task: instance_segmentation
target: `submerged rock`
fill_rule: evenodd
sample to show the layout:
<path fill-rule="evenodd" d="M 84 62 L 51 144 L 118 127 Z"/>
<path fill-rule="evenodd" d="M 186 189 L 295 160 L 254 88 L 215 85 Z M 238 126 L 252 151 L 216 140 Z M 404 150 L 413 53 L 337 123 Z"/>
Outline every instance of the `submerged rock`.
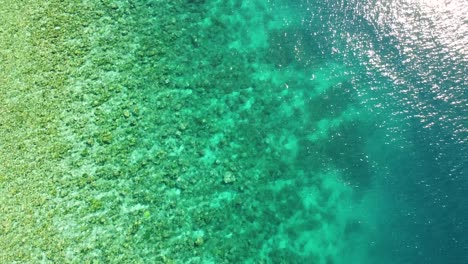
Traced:
<path fill-rule="evenodd" d="M 232 172 L 226 172 L 224 175 L 223 179 L 223 183 L 226 184 L 230 184 L 235 182 L 236 180 L 236 179 Z"/>
<path fill-rule="evenodd" d="M 203 245 L 204 244 L 204 240 L 203 237 L 199 236 L 201 237 L 197 237 L 194 242 L 194 246 L 199 247 Z"/>

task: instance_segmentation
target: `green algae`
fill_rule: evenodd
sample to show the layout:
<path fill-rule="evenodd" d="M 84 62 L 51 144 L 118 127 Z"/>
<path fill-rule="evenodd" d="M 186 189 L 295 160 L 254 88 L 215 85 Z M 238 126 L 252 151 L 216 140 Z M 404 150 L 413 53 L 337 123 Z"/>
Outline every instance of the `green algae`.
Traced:
<path fill-rule="evenodd" d="M 68 23 L 63 23 L 62 13 L 66 8 L 51 2 L 44 6 L 38 3 L 9 1 L 2 3 L 0 40 L 2 48 L 0 78 L 1 100 L 1 155 L 1 173 L 7 177 L 1 191 L 1 214 L 2 232 L 0 244 L 0 258 L 2 262 L 36 262 L 50 258 L 63 257 L 63 251 L 67 243 L 61 237 L 61 232 L 56 229 L 53 222 L 59 205 L 54 203 L 55 191 L 66 169 L 60 166 L 63 159 L 71 148 L 71 143 L 60 134 L 62 112 L 66 105 L 67 97 L 62 89 L 67 78 L 68 71 L 80 60 L 67 52 L 73 48 L 65 43 L 78 34 L 74 23 L 82 20 L 79 11 L 75 12 L 76 19 Z M 70 31 L 67 35 L 62 35 L 58 32 Z"/>

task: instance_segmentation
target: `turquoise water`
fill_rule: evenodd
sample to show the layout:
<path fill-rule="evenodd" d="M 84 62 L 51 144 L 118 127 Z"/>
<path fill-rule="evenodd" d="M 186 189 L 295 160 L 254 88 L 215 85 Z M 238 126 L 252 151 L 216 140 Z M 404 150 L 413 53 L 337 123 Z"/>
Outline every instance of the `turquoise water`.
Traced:
<path fill-rule="evenodd" d="M 260 207 L 272 210 L 258 213 L 253 223 L 242 223 L 241 228 L 257 223 L 266 228 L 254 227 L 256 236 L 264 237 L 253 244 L 256 252 L 261 247 L 260 255 L 273 262 L 318 263 L 468 263 L 467 219 L 466 182 L 467 140 L 466 116 L 467 32 L 463 10 L 467 10 L 466 3 L 437 3 L 432 1 L 379 3 L 359 1 L 342 2 L 334 1 L 224 1 L 196 3 L 210 14 L 200 24 L 208 29 L 215 25 L 220 32 L 205 45 L 236 55 L 236 61 L 225 55 L 223 63 L 236 69 L 239 57 L 245 56 L 241 64 L 251 69 L 228 85 L 226 92 L 235 93 L 247 88 L 251 96 L 240 103 L 253 108 L 243 119 L 248 125 L 238 127 L 239 133 L 249 138 L 257 133 L 266 140 L 255 147 L 275 153 L 268 161 L 282 165 L 264 182 L 255 182 L 259 191 Z M 255 105 L 268 108 L 265 112 L 255 112 Z M 249 115 L 256 116 L 252 122 Z"/>
<path fill-rule="evenodd" d="M 115 0 L 52 5 L 47 11 L 59 13 L 57 21 L 46 11 L 53 29 L 76 28 L 76 36 L 63 37 L 61 52 L 74 55 L 65 71 L 67 77 L 55 86 L 67 93 L 61 128 L 55 133 L 71 142 L 54 158 L 24 158 L 39 176 L 51 180 L 29 188 L 44 193 L 44 200 L 28 209 L 8 205 L 0 208 L 6 216 L 2 218 L 0 260 L 9 263 L 163 263 L 369 263 L 438 263 L 459 264 L 468 263 L 468 245 L 467 116 L 468 30 L 466 20 L 468 4 L 462 1 L 401 0 L 389 1 L 230 0 L 120 1 Z M 22 188 L 28 178 L 12 163 L 0 170 L 0 187 L 12 196 L 4 201 L 20 200 Z M 66 10 L 79 6 L 84 21 L 70 22 Z M 37 42 L 44 46 L 60 45 L 54 34 Z M 45 176 L 35 164 L 48 159 Z M 48 82 L 32 73 L 35 87 Z M 23 213 L 36 220 L 22 225 Z M 12 92 L 8 104 L 22 97 Z M 41 144 L 25 141 L 26 149 Z M 49 86 L 36 94 L 47 93 Z M 60 71 L 51 70 L 50 77 Z"/>
<path fill-rule="evenodd" d="M 264 258 L 267 262 L 304 263 L 467 263 L 468 259 L 466 182 L 467 155 L 466 103 L 467 45 L 465 18 L 466 4 L 453 2 L 444 4 L 431 1 L 386 3 L 357 1 L 344 2 L 332 1 L 207 1 L 193 3 L 194 8 L 204 10 L 198 29 L 207 39 L 199 45 L 216 51 L 219 61 L 208 71 L 223 74 L 215 82 L 215 93 L 228 109 L 220 113 L 216 122 L 229 130 L 235 128 L 235 138 L 249 140 L 242 147 L 253 148 L 246 156 L 258 160 L 261 173 L 267 170 L 270 174 L 245 178 L 256 192 L 250 193 L 238 211 L 233 211 L 225 224 L 238 225 L 239 236 L 252 242 L 242 256 L 231 261 Z M 254 218 L 244 208 L 255 208 Z"/>

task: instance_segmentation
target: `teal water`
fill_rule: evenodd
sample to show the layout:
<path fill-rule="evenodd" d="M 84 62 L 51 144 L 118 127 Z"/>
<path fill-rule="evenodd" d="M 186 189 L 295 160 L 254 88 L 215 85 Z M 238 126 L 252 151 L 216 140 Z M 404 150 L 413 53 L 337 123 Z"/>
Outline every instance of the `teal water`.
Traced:
<path fill-rule="evenodd" d="M 200 45 L 210 49 L 218 55 L 207 71 L 221 75 L 209 89 L 223 90 L 225 108 L 215 121 L 227 128 L 236 128 L 236 137 L 248 138 L 249 157 L 267 163 L 262 165 L 272 170 L 269 174 L 252 182 L 256 197 L 249 197 L 241 207 L 255 207 L 256 213 L 251 217 L 242 210 L 233 212 L 227 223 L 238 223 L 241 230 L 253 230 L 251 250 L 245 254 L 255 260 L 259 255 L 268 262 L 305 263 L 467 263 L 468 259 L 466 177 L 467 145 L 466 108 L 467 40 L 466 17 L 467 5 L 460 2 L 440 3 L 433 1 L 366 2 L 362 1 L 193 1 L 194 8 L 204 10 L 198 29 L 202 35 Z M 246 260 L 242 257 L 234 261 Z"/>

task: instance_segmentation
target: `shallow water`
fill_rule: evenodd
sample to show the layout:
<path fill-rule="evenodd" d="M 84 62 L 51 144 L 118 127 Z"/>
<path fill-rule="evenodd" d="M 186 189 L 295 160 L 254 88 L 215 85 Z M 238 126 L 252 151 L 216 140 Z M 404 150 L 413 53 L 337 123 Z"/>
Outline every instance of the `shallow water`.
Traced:
<path fill-rule="evenodd" d="M 48 56 L 64 53 L 67 70 L 57 71 L 52 62 L 50 75 L 36 74 L 32 68 L 22 71 L 18 61 L 2 55 L 15 84 L 32 82 L 31 91 L 21 93 L 10 91 L 4 96 L 8 107 L 19 107 L 1 113 L 17 113 L 21 126 L 12 114 L 2 131 L 2 146 L 13 147 L 19 154 L 0 169 L 0 186 L 8 195 L 2 196 L 2 232 L 0 260 L 8 262 L 117 263 L 468 263 L 467 141 L 467 117 L 468 27 L 465 20 L 468 6 L 464 1 L 354 1 L 261 0 L 251 1 L 183 0 L 177 1 L 112 1 L 50 4 L 39 17 L 49 17 L 38 30 L 40 49 L 55 48 Z M 41 140 L 24 140 L 25 149 L 39 149 L 28 156 L 10 135 L 16 130 L 44 131 L 46 126 L 29 122 L 22 109 L 39 94 L 40 102 L 65 98 L 59 108 L 54 138 L 64 138 L 63 148 L 40 151 Z M 62 37 L 42 35 L 50 22 L 52 32 L 71 26 L 76 32 Z M 28 207 L 29 189 L 38 191 L 42 203 Z M 68 17 L 72 12 L 75 4 L 80 12 L 80 23 Z M 10 34 L 11 40 L 36 32 L 26 27 L 24 34 Z M 21 188 L 31 179 L 39 179 L 33 187 Z M 64 97 L 50 95 L 56 90 L 65 93 Z M 64 80 L 54 82 L 63 71 Z M 15 50 L 19 45 L 8 44 Z"/>

